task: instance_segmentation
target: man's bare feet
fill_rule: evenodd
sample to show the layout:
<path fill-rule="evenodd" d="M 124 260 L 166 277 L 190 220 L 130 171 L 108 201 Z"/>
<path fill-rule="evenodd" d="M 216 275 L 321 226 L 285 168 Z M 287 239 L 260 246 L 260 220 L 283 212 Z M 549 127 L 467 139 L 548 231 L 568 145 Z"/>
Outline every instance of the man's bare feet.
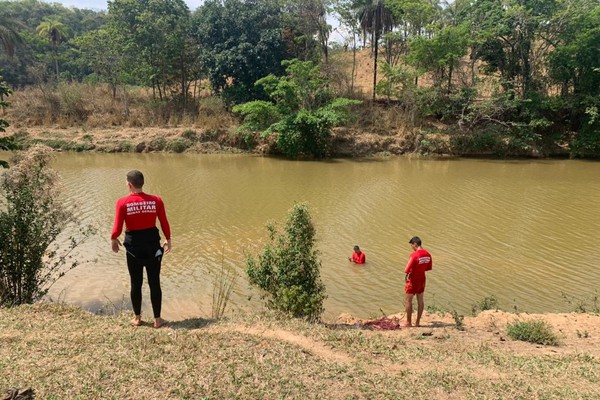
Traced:
<path fill-rule="evenodd" d="M 130 321 L 131 325 L 137 327 L 143 325 L 143 320 L 142 322 L 141 316 L 136 316 L 135 318 Z"/>
<path fill-rule="evenodd" d="M 153 327 L 157 329 L 160 328 L 166 324 L 167 324 L 167 321 L 159 317 L 160 318 L 155 318 Z"/>
<path fill-rule="evenodd" d="M 403 323 L 402 322 L 401 327 L 412 327 L 412 324 L 407 322 Z"/>

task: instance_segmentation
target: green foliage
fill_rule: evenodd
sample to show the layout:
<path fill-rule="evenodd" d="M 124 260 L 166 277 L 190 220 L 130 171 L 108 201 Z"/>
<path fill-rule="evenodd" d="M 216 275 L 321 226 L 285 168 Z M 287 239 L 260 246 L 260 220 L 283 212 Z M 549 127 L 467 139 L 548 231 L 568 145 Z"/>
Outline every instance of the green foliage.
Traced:
<path fill-rule="evenodd" d="M 195 41 L 201 44 L 203 50 L 200 55 L 200 63 L 207 72 L 213 90 L 217 93 L 222 93 L 226 104 L 237 104 L 265 96 L 258 87 L 253 85 L 257 80 L 272 73 L 278 74 L 282 71 L 281 62 L 286 56 L 282 38 L 282 15 L 280 6 L 275 2 L 264 0 L 243 1 L 239 0 L 208 0 L 194 12 L 192 33 Z"/>
<path fill-rule="evenodd" d="M 107 63 L 112 59 L 117 63 L 111 67 L 116 70 L 105 71 L 112 76 L 111 80 L 118 80 L 121 65 L 133 76 L 137 77 L 142 83 L 153 88 L 156 96 L 161 100 L 173 100 L 180 96 L 187 100 L 187 79 L 197 55 L 194 51 L 195 47 L 189 45 L 190 38 L 190 11 L 183 0 L 115 0 L 108 3 L 108 31 L 103 34 L 99 31 L 95 38 L 100 39 L 109 35 L 107 46 Z"/>
<path fill-rule="evenodd" d="M 182 137 L 192 142 L 194 142 L 198 140 L 198 136 L 195 130 L 191 129 L 188 129 L 182 132 Z"/>
<path fill-rule="evenodd" d="M 485 297 L 480 301 L 472 305 L 472 316 L 476 316 L 479 312 L 489 310 L 498 310 L 499 303 L 497 298 L 493 295 Z"/>
<path fill-rule="evenodd" d="M 72 211 L 61 203 L 57 183 L 57 174 L 49 167 L 51 152 L 47 147 L 35 145 L 25 153 L 17 153 L 12 161 L 12 166 L 3 176 L 1 187 L 7 205 L 0 213 L 0 304 L 9 306 L 33 302 L 45 295 L 50 285 L 80 263 L 70 252 L 94 232 L 89 226 L 78 226 Z M 72 226 L 77 232 L 73 236 L 59 240 L 61 234 L 67 226 Z"/>
<path fill-rule="evenodd" d="M 192 144 L 189 140 L 185 139 L 175 139 L 167 144 L 166 149 L 170 151 L 172 151 L 176 153 L 181 153 L 188 149 Z"/>
<path fill-rule="evenodd" d="M 0 109 L 3 110 L 11 104 L 3 99 L 13 93 L 2 76 L 0 74 Z M 0 150 L 9 150 L 14 148 L 14 138 L 8 138 L 4 137 L 0 139 Z M 9 127 L 9 123 L 4 119 L 0 118 L 0 132 L 5 132 L 5 128 Z M 0 167 L 7 168 L 9 164 L 4 160 L 0 160 Z"/>
<path fill-rule="evenodd" d="M 257 286 L 264 291 L 268 299 L 268 307 L 294 317 L 305 318 L 310 321 L 318 321 L 323 311 L 323 302 L 326 297 L 325 288 L 320 279 L 320 263 L 317 258 L 318 252 L 314 249 L 316 232 L 307 207 L 301 204 L 296 204 L 289 212 L 285 226 L 282 232 L 278 231 L 275 225 L 271 224 L 267 226 L 270 242 L 265 246 L 262 254 L 256 260 L 252 257 L 248 257 L 246 268 L 250 283 Z"/>
<path fill-rule="evenodd" d="M 542 320 L 533 320 L 531 321 L 517 321 L 513 323 L 509 323 L 507 326 L 507 333 L 509 337 L 515 340 L 525 341 L 536 344 L 544 345 L 559 346 L 559 341 L 557 337 L 554 333 L 551 326 L 546 322 Z"/>
<path fill-rule="evenodd" d="M 326 157 L 329 153 L 331 141 L 331 128 L 342 124 L 349 119 L 348 108 L 361 102 L 344 98 L 334 99 L 327 80 L 316 66 L 311 61 L 303 62 L 296 59 L 282 62 L 286 69 L 286 76 L 280 77 L 269 75 L 257 81 L 256 85 L 261 86 L 272 101 L 255 101 L 236 106 L 232 110 L 242 116 L 244 121 L 240 128 L 241 132 L 262 131 L 263 137 L 276 133 L 278 149 L 287 156 L 292 158 L 302 155 L 309 155 L 319 158 Z"/>

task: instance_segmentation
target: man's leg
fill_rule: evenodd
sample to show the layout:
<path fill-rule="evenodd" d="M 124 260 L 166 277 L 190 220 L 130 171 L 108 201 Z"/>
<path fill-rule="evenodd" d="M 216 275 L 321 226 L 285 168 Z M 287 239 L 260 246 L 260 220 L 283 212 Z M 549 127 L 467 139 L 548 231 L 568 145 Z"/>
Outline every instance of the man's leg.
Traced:
<path fill-rule="evenodd" d="M 406 293 L 405 300 L 406 323 L 405 326 L 410 326 L 412 325 L 411 320 L 412 322 L 412 306 L 414 294 L 408 293 Z"/>
<path fill-rule="evenodd" d="M 420 326 L 420 322 L 424 309 L 424 292 L 417 294 L 418 309 L 416 322 L 415 326 Z"/>
<path fill-rule="evenodd" d="M 143 266 L 137 262 L 136 258 L 127 251 L 127 263 L 131 285 L 130 294 L 132 305 L 135 316 L 131 323 L 133 326 L 139 326 L 142 324 L 141 313 L 142 293 L 143 273 Z"/>
<path fill-rule="evenodd" d="M 155 258 L 147 263 L 146 267 L 148 282 L 150 289 L 150 294 L 154 317 L 155 318 L 154 327 L 158 328 L 164 324 L 164 320 L 162 320 L 161 316 L 162 296 L 162 292 L 160 284 L 160 280 L 161 258 Z"/>

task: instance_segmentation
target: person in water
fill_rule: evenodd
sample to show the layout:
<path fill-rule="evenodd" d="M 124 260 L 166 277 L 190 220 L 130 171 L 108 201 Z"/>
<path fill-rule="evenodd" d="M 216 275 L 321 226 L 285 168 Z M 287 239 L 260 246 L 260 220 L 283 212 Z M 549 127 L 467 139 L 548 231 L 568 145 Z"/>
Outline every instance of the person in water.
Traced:
<path fill-rule="evenodd" d="M 416 294 L 418 304 L 417 317 L 415 322 L 415 326 L 419 327 L 424 308 L 424 294 L 426 279 L 426 271 L 432 270 L 432 258 L 429 252 L 423 249 L 421 239 L 417 236 L 415 236 L 408 241 L 413 251 L 410 256 L 405 271 L 405 301 L 406 323 L 402 325 L 408 327 L 412 326 L 412 309 L 413 299 Z"/>
<path fill-rule="evenodd" d="M 127 173 L 126 183 L 130 194 L 117 200 L 114 224 L 111 234 L 111 243 L 113 252 L 118 253 L 121 243 L 118 239 L 125 223 L 126 230 L 123 244 L 126 250 L 126 259 L 131 282 L 130 296 L 135 316 L 131 322 L 132 326 L 139 326 L 143 324 L 141 315 L 143 272 L 143 268 L 146 267 L 148 282 L 154 318 L 154 327 L 159 328 L 167 322 L 161 318 L 162 293 L 160 283 L 160 271 L 163 254 L 169 253 L 171 249 L 171 234 L 163 200 L 158 196 L 143 193 L 144 177 L 141 171 L 133 170 Z M 160 222 L 161 228 L 166 240 L 161 248 L 161 239 L 156 224 L 157 217 Z"/>
<path fill-rule="evenodd" d="M 364 253 L 362 252 L 361 251 L 358 245 L 354 245 L 354 251 L 349 259 L 349 261 L 353 262 L 357 264 L 363 264 L 366 262 L 366 258 Z"/>

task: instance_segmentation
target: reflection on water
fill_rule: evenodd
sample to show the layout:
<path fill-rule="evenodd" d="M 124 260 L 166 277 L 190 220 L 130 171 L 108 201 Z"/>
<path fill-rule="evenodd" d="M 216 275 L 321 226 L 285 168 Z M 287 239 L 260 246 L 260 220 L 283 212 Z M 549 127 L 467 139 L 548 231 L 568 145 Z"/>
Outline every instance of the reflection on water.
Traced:
<path fill-rule="evenodd" d="M 97 310 L 102 304 L 128 305 L 129 282 L 123 254 L 112 254 L 109 239 L 116 199 L 126 194 L 125 175 L 129 169 L 140 169 L 146 174 L 146 191 L 163 196 L 173 233 L 173 252 L 165 257 L 163 265 L 164 314 L 168 319 L 208 315 L 211 310 L 214 274 L 225 263 L 240 272 L 231 303 L 240 310 L 262 307 L 258 294 L 249 289 L 244 272 L 246 254 L 257 254 L 268 237 L 264 225 L 269 221 L 282 222 L 294 202 L 307 202 L 315 222 L 322 265 L 322 277 L 328 292 L 325 317 L 332 318 L 344 311 L 363 317 L 402 311 L 404 267 L 410 251 L 407 240 L 418 234 L 434 258 L 434 269 L 428 276 L 426 303 L 467 312 L 472 304 L 494 294 L 499 300 L 501 309 L 535 312 L 573 310 L 561 297 L 561 293 L 588 298 L 600 284 L 600 248 L 597 244 L 600 209 L 600 164 L 577 161 L 410 160 L 402 157 L 388 160 L 338 160 L 327 162 L 301 162 L 239 155 L 109 154 L 59 154 L 54 165 L 63 178 L 65 201 L 78 207 L 81 218 L 100 227 L 99 234 L 81 249 L 82 255 L 99 258 L 97 263 L 84 265 L 68 274 L 52 288 L 50 296 Z M 346 261 L 356 243 L 367 254 L 367 264 L 359 267 Z M 148 291 L 144 287 L 144 314 L 150 314 Z"/>

